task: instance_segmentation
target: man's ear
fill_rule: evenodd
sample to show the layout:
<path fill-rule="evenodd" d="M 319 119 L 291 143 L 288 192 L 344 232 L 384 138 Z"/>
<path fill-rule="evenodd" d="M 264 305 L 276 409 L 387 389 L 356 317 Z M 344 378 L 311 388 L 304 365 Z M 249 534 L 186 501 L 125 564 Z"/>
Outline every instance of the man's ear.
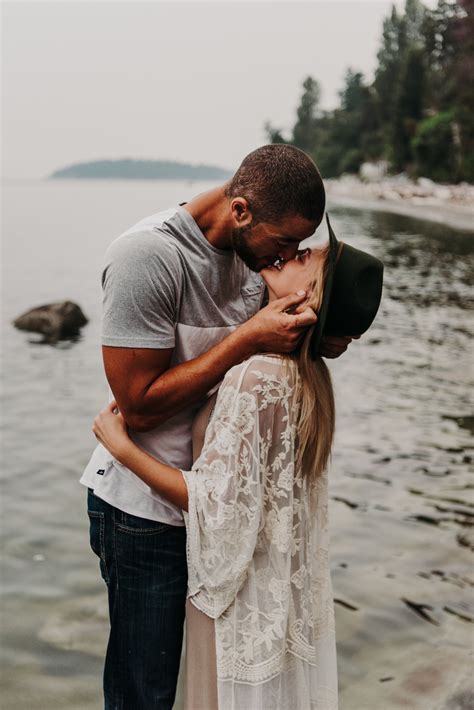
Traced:
<path fill-rule="evenodd" d="M 248 201 L 243 197 L 233 197 L 230 206 L 233 219 L 235 223 L 236 227 L 243 227 L 251 225 L 253 218 Z"/>

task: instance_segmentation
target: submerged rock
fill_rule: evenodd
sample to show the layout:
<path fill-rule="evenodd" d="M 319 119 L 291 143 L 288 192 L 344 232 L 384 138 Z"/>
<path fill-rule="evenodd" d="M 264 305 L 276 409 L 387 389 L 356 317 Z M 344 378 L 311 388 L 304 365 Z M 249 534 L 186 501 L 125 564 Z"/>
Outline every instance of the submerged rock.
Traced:
<path fill-rule="evenodd" d="M 474 551 L 474 530 L 465 530 L 467 531 L 459 532 L 456 536 L 457 542 L 462 546 L 466 547 Z"/>
<path fill-rule="evenodd" d="M 446 703 L 443 708 L 443 710 L 471 710 L 474 706 L 474 691 L 470 688 L 457 692 L 448 698 Z"/>
<path fill-rule="evenodd" d="M 49 304 L 34 308 L 17 317 L 12 324 L 17 328 L 25 331 L 39 333 L 43 335 L 46 342 L 52 343 L 78 335 L 81 327 L 88 323 L 88 320 L 80 308 L 76 303 L 69 301 L 64 302 Z"/>

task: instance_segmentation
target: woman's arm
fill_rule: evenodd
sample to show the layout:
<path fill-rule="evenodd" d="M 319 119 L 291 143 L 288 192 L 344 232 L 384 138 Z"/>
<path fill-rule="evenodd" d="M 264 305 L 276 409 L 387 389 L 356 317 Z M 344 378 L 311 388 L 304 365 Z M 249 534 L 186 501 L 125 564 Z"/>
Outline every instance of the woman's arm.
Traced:
<path fill-rule="evenodd" d="M 189 495 L 188 514 L 184 516 L 187 530 L 188 595 L 196 607 L 212 618 L 218 618 L 234 600 L 245 581 L 253 562 L 259 535 L 264 548 L 268 551 L 274 538 L 280 546 L 290 545 L 292 524 L 289 515 L 292 503 L 293 455 L 292 431 L 293 419 L 290 402 L 294 388 L 291 374 L 295 366 L 279 357 L 257 356 L 230 370 L 220 387 L 214 410 L 207 427 L 202 452 L 190 471 L 183 471 Z M 275 533 L 270 532 L 276 526 Z"/>
<path fill-rule="evenodd" d="M 115 458 L 133 471 L 149 485 L 186 510 L 185 520 L 187 531 L 188 587 L 195 606 L 212 618 L 218 618 L 232 602 L 245 580 L 252 562 L 259 532 L 266 536 L 265 545 L 271 544 L 272 536 L 262 530 L 265 504 L 269 511 L 269 530 L 276 525 L 275 544 L 288 544 L 290 529 L 285 523 L 291 504 L 292 494 L 288 487 L 291 483 L 293 474 L 293 455 L 290 400 L 294 387 L 285 363 L 281 358 L 259 357 L 251 359 L 228 372 L 219 390 L 214 411 L 207 428 L 203 448 L 191 471 L 182 471 L 162 464 L 138 448 L 129 438 L 123 416 L 113 413 L 117 403 L 112 402 L 94 421 L 94 433 Z M 270 490 L 265 489 L 266 479 L 273 481 Z M 273 490 L 271 502 L 268 498 Z"/>
<path fill-rule="evenodd" d="M 117 407 L 116 401 L 112 401 L 94 420 L 93 431 L 98 440 L 108 449 L 114 458 L 128 468 L 152 488 L 172 503 L 188 511 L 188 489 L 184 478 L 180 470 L 162 463 L 138 447 L 129 437 L 124 419 L 120 412 L 114 413 Z"/>

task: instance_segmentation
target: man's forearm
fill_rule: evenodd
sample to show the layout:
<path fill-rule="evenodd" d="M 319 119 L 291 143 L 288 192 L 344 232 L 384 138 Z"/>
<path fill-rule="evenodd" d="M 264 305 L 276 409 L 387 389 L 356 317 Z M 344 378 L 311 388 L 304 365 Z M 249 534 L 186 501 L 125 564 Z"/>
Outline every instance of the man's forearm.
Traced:
<path fill-rule="evenodd" d="M 242 326 L 222 341 L 198 357 L 168 369 L 150 384 L 138 405 L 132 422 L 128 422 L 135 431 L 148 431 L 160 425 L 186 407 L 202 399 L 209 390 L 221 381 L 229 369 L 254 354 L 258 349 L 250 338 L 242 337 Z"/>
<path fill-rule="evenodd" d="M 203 399 L 208 391 L 221 381 L 228 370 L 257 352 L 290 353 L 301 343 L 305 329 L 316 322 L 316 315 L 309 306 L 300 313 L 292 315 L 286 312 L 307 298 L 304 290 L 273 301 L 263 308 L 219 343 L 198 357 L 170 368 L 170 351 L 166 351 L 166 360 L 161 360 L 161 367 L 157 367 L 152 356 L 134 368 L 134 353 L 127 356 L 130 373 L 123 367 L 123 362 L 114 370 L 114 362 L 106 363 L 106 371 L 112 391 L 117 390 L 116 398 L 127 424 L 135 431 L 148 431 L 162 424 L 183 409 Z M 130 376 L 132 387 L 124 386 Z M 137 372 L 143 375 L 137 384 Z"/>

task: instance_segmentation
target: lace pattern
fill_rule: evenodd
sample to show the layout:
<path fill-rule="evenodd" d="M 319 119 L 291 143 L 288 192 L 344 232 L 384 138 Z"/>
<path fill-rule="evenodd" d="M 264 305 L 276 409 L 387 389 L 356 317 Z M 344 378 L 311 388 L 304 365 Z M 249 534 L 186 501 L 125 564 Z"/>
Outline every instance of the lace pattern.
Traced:
<path fill-rule="evenodd" d="M 297 370 L 295 363 L 275 356 L 258 355 L 231 369 L 222 383 L 206 433 L 203 450 L 190 472 L 183 472 L 189 490 L 189 512 L 185 515 L 189 574 L 188 595 L 195 606 L 215 620 L 219 706 L 223 708 L 282 708 L 332 710 L 337 707 L 337 684 L 333 602 L 329 566 L 327 496 L 326 474 L 310 484 L 295 467 L 296 416 L 299 404 L 295 401 Z"/>

